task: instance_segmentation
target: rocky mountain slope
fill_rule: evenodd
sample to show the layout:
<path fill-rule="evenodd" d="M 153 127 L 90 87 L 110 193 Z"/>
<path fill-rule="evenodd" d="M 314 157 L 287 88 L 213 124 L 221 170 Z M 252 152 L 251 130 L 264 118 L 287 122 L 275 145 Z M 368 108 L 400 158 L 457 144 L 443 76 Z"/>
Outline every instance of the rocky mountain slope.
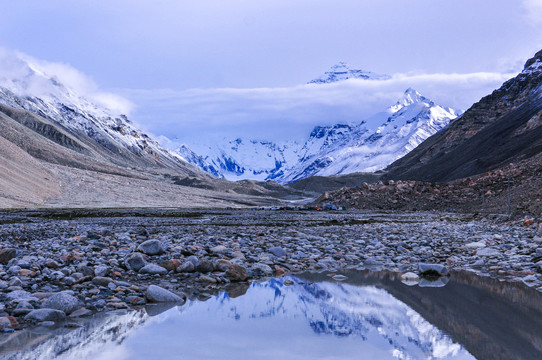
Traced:
<path fill-rule="evenodd" d="M 457 116 L 455 111 L 438 105 L 412 89 L 407 89 L 402 97 L 393 105 L 381 112 L 354 125 L 342 124 L 315 127 L 304 142 L 288 142 L 278 143 L 270 141 L 248 140 L 239 138 L 235 140 L 213 141 L 197 149 L 198 155 L 186 146 L 181 147 L 178 152 L 183 158 L 214 175 L 221 176 L 231 180 L 245 179 L 272 180 L 282 183 L 288 183 L 312 176 L 324 176 L 377 171 L 409 152 L 431 135 L 446 127 L 449 122 Z"/>
<path fill-rule="evenodd" d="M 502 87 L 480 100 L 444 130 L 428 139 L 410 153 L 389 166 L 381 175 L 380 181 L 351 188 L 328 192 L 318 199 L 319 203 L 331 202 L 348 207 L 372 209 L 428 210 L 454 211 L 486 214 L 491 213 L 533 217 L 541 217 L 542 210 L 542 50 L 526 63 L 524 70 L 516 77 L 504 83 Z"/>
<path fill-rule="evenodd" d="M 138 129 L 123 115 L 116 115 L 107 107 L 90 100 L 42 70 L 37 65 L 22 59 L 15 59 L 20 73 L 18 78 L 0 76 L 0 207 L 44 206 L 67 207 L 127 207 L 142 206 L 219 207 L 276 203 L 269 194 L 277 195 L 277 189 L 251 182 L 240 184 L 231 184 L 216 178 L 184 160 L 181 156 L 160 146 L 158 142 Z M 283 189 L 279 195 L 290 195 L 289 191 Z M 198 186 L 194 188 L 189 184 L 197 182 Z"/>
<path fill-rule="evenodd" d="M 387 169 L 389 179 L 404 179 L 442 182 L 474 175 L 501 167 L 510 163 L 527 159 L 541 152 L 542 146 L 542 50 L 531 59 L 526 62 L 524 69 L 518 76 L 505 82 L 501 87 L 475 104 L 445 130 L 431 137 L 409 154 L 390 165 Z"/>

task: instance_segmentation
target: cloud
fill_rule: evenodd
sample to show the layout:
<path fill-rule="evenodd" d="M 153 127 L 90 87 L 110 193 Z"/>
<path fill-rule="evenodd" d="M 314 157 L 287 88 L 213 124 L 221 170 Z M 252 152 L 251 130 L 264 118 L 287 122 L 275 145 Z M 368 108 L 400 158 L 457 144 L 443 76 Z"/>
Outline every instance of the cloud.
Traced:
<path fill-rule="evenodd" d="M 461 110 L 465 110 L 481 98 L 500 86 L 503 82 L 516 74 L 484 73 L 456 74 L 440 74 L 397 74 L 388 80 L 353 80 L 321 85 L 314 84 L 277 88 L 255 88 L 245 89 L 233 88 L 176 90 L 122 90 L 123 94 L 139 105 L 134 115 L 134 119 L 152 133 L 163 135 L 175 141 L 191 145 L 211 136 L 224 136 L 232 139 L 238 136 L 268 140 L 303 139 L 314 126 L 338 123 L 357 123 L 394 104 L 408 87 L 412 87 L 440 105 Z"/>
<path fill-rule="evenodd" d="M 17 94 L 23 96 L 50 97 L 65 91 L 62 86 L 68 89 L 73 96 L 81 96 L 99 105 L 107 107 L 115 114 L 129 114 L 134 104 L 121 96 L 101 91 L 92 79 L 68 64 L 51 62 L 36 59 L 25 54 L 0 47 L 0 85 L 7 88 Z"/>
<path fill-rule="evenodd" d="M 535 24 L 539 24 L 542 23 L 542 0 L 523 0 L 523 5 L 527 12 L 529 20 L 532 22 Z"/>

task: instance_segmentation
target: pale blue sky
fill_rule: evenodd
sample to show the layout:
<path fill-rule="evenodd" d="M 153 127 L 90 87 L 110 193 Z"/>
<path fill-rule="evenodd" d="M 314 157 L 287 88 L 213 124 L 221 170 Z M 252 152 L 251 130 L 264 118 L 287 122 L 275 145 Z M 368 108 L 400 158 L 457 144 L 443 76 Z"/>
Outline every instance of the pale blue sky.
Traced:
<path fill-rule="evenodd" d="M 237 105 L 228 102 L 225 111 L 210 112 L 210 107 L 218 108 L 225 100 L 215 103 L 216 88 L 292 88 L 316 77 L 339 61 L 346 61 L 354 67 L 387 74 L 465 74 L 483 72 L 495 75 L 518 72 L 526 59 L 542 48 L 542 0 L 332 0 L 197 0 L 164 0 L 150 1 L 116 0 L 102 1 L 74 0 L 0 0 L 0 46 L 21 52 L 42 60 L 68 64 L 92 78 L 102 89 L 115 91 L 127 96 L 137 106 L 130 116 L 153 133 L 177 137 L 199 132 L 212 124 L 214 132 L 225 133 L 251 128 L 265 129 L 281 119 L 285 123 L 300 124 L 299 131 L 330 119 L 332 114 L 320 113 L 309 127 L 309 120 L 279 112 L 262 114 L 262 123 L 256 117 L 266 106 L 251 106 L 255 112 L 243 114 L 243 121 L 230 111 Z M 464 108 L 500 84 L 495 76 L 493 81 L 476 83 L 477 89 L 449 84 L 449 91 L 437 83 L 418 90 L 446 105 Z M 212 104 L 203 113 L 190 103 L 187 91 L 194 88 L 207 89 L 206 97 L 197 100 Z M 381 108 L 373 107 L 352 115 L 353 121 Z M 254 105 L 249 98 L 236 98 L 241 106 Z M 167 94 L 153 103 L 147 94 Z M 456 90 L 466 92 L 464 99 L 457 100 Z M 171 107 L 161 112 L 165 99 Z M 405 89 L 393 88 L 393 97 Z M 173 106 L 172 97 L 178 99 L 178 105 Z M 302 106 L 312 106 L 312 100 Z"/>

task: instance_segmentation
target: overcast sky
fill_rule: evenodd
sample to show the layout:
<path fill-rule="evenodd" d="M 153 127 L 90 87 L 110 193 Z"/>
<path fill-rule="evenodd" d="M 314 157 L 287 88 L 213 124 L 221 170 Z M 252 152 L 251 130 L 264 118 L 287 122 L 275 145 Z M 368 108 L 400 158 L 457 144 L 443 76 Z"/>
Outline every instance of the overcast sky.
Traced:
<path fill-rule="evenodd" d="M 69 65 L 85 74 L 104 90 L 124 95 L 135 104 L 129 116 L 152 133 L 181 139 L 195 139 L 203 133 L 245 134 L 287 136 L 276 127 L 291 124 L 288 130 L 299 133 L 317 124 L 345 121 L 355 122 L 393 103 L 403 90 L 410 86 L 442 104 L 464 109 L 501 84 L 504 79 L 519 71 L 526 60 L 542 47 L 542 0 L 263 0 L 164 0 L 146 1 L 124 0 L 95 1 L 81 0 L 0 0 L 0 46 L 21 52 L 44 61 Z M 317 89 L 301 85 L 318 76 L 338 61 L 347 61 L 352 67 L 393 75 L 392 81 L 369 85 L 357 83 Z"/>

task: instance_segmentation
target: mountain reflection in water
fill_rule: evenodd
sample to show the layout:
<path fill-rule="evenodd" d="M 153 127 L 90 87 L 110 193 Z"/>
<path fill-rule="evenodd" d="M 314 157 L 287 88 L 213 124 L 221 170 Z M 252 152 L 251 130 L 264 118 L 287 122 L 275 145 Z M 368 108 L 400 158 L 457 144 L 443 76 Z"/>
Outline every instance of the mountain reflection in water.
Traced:
<path fill-rule="evenodd" d="M 454 273 L 450 282 L 443 288 L 424 288 L 402 284 L 396 274 L 351 271 L 343 273 L 349 278 L 343 282 L 334 282 L 325 274 L 311 274 L 270 280 L 264 283 L 254 283 L 243 296 L 238 292 L 222 293 L 205 301 L 189 301 L 184 305 L 159 313 L 164 309 L 152 308 L 146 313 L 140 312 L 104 317 L 86 323 L 82 328 L 69 331 L 36 334 L 31 330 L 17 333 L 8 338 L 0 338 L 0 357 L 10 359 L 194 359 L 353 359 L 542 359 L 542 296 L 537 292 L 517 284 L 504 283 L 466 273 Z"/>

